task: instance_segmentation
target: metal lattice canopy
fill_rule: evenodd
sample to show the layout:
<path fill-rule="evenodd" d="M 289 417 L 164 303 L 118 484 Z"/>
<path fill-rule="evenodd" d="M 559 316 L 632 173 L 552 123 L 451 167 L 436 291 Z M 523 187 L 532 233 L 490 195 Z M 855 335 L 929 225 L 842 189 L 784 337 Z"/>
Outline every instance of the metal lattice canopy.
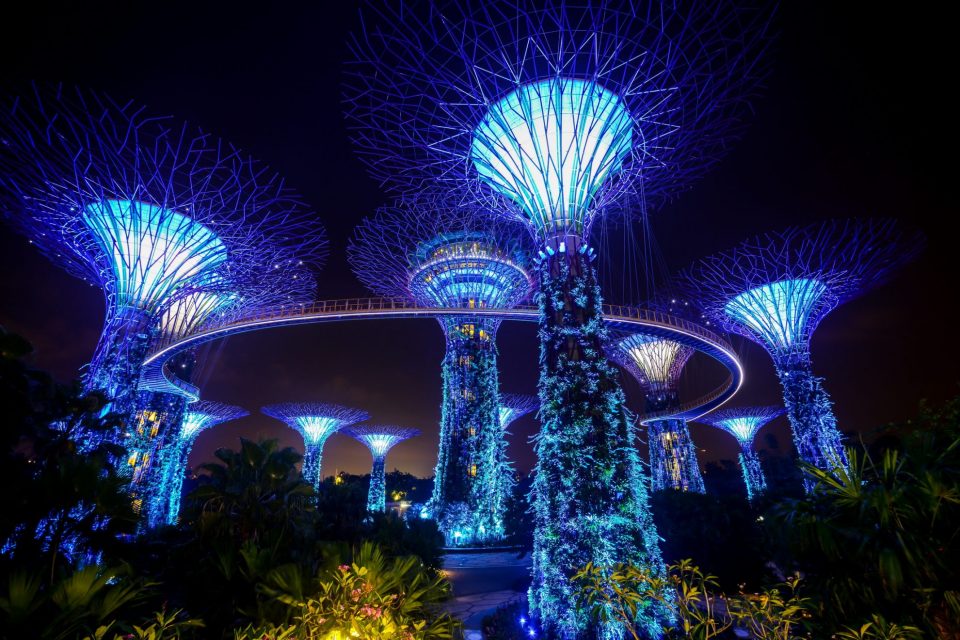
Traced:
<path fill-rule="evenodd" d="M 400 442 L 420 435 L 420 431 L 416 429 L 390 425 L 361 425 L 345 428 L 343 433 L 356 439 L 368 447 L 375 458 L 385 456 L 390 449 Z"/>
<path fill-rule="evenodd" d="M 266 415 L 280 420 L 299 432 L 303 437 L 308 446 L 321 443 L 332 434 L 349 425 L 369 419 L 369 414 L 363 410 L 355 409 L 333 404 L 317 403 L 282 403 L 262 407 L 261 411 Z"/>
<path fill-rule="evenodd" d="M 273 172 L 225 142 L 167 118 L 153 116 L 137 104 L 117 102 L 98 93 L 56 85 L 31 87 L 0 100 L 0 189 L 4 216 L 57 264 L 106 292 L 109 315 L 129 308 L 155 317 L 178 298 L 187 307 L 212 313 L 222 301 L 208 297 L 185 301 L 192 292 L 228 297 L 263 280 L 276 265 L 318 266 L 325 254 L 326 242 L 317 217 Z"/>
<path fill-rule="evenodd" d="M 358 151 L 374 177 L 406 194 L 436 188 L 461 194 L 464 201 L 482 201 L 524 223 L 540 238 L 586 235 L 595 216 L 625 192 L 640 192 L 647 201 L 672 196 L 710 168 L 740 134 L 748 105 L 766 71 L 762 54 L 767 45 L 769 13 L 722 0 L 683 3 L 588 0 L 543 3 L 532 0 L 432 1 L 415 4 L 371 4 L 351 42 L 352 59 L 347 67 L 345 92 L 348 118 Z"/>
<path fill-rule="evenodd" d="M 535 410 L 539 407 L 539 401 L 537 397 L 532 395 L 501 393 L 499 396 L 500 403 L 499 410 L 499 415 L 501 427 L 506 428 L 513 422 L 523 416 Z"/>
<path fill-rule="evenodd" d="M 194 438 L 201 432 L 222 423 L 248 416 L 249 412 L 240 407 L 209 401 L 201 401 L 190 405 L 189 410 L 184 413 L 179 436 L 181 440 L 189 440 Z"/>
<path fill-rule="evenodd" d="M 630 371 L 641 385 L 651 390 L 671 390 L 675 389 L 683 369 L 695 350 L 677 342 L 656 336 L 636 333 L 625 336 L 616 334 L 606 349 L 612 358 Z"/>
<path fill-rule="evenodd" d="M 728 330 L 749 338 L 766 347 L 774 357 L 808 353 L 811 336 L 824 317 L 840 304 L 885 281 L 891 273 L 915 257 L 924 247 L 924 238 L 919 232 L 906 230 L 893 219 L 837 219 L 759 236 L 743 242 L 730 251 L 703 259 L 681 274 L 677 285 L 689 293 L 708 317 Z"/>
<path fill-rule="evenodd" d="M 749 447 L 760 429 L 774 419 L 784 414 L 785 410 L 781 407 L 773 406 L 755 406 L 753 407 L 734 407 L 719 410 L 698 418 L 698 421 L 706 423 L 730 433 L 743 447 Z"/>
<path fill-rule="evenodd" d="M 526 269 L 529 253 L 528 240 L 520 227 L 486 218 L 469 207 L 453 207 L 437 199 L 400 202 L 396 207 L 381 207 L 375 216 L 365 219 L 357 228 L 348 249 L 348 258 L 357 277 L 374 292 L 389 297 L 401 297 L 429 307 L 511 308 L 530 295 L 533 284 Z"/>

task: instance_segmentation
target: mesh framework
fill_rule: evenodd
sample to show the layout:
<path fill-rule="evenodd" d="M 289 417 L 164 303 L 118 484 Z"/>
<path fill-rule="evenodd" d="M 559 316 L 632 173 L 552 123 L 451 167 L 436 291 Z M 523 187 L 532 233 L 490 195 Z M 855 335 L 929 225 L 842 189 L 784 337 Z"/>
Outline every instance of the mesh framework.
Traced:
<path fill-rule="evenodd" d="M 526 270 L 529 239 L 518 225 L 503 224 L 468 207 L 453 208 L 439 199 L 420 198 L 382 209 L 359 226 L 347 252 L 357 277 L 376 293 L 411 300 L 425 306 L 472 309 L 512 307 L 528 296 L 533 286 Z M 502 539 L 505 499 L 512 487 L 513 475 L 506 458 L 506 442 L 499 418 L 499 382 L 495 339 L 500 320 L 468 315 L 441 318 L 447 344 L 441 370 L 443 383 L 440 438 L 433 495 L 428 508 L 451 545 Z"/>
<path fill-rule="evenodd" d="M 757 454 L 753 447 L 753 443 L 757 434 L 761 428 L 784 413 L 784 408 L 772 406 L 756 406 L 721 409 L 699 419 L 701 421 L 726 431 L 737 440 L 741 448 L 739 459 L 745 483 L 748 500 L 752 500 L 758 495 L 766 490 L 766 480 Z"/>
<path fill-rule="evenodd" d="M 321 468 L 323 447 L 330 436 L 349 425 L 369 419 L 369 414 L 365 411 L 333 404 L 315 403 L 282 403 L 262 407 L 261 411 L 266 415 L 282 421 L 302 435 L 305 449 L 302 468 L 303 477 L 314 486 L 315 490 L 319 490 L 321 479 Z"/>
<path fill-rule="evenodd" d="M 499 417 L 502 428 L 506 429 L 511 423 L 525 415 L 534 411 L 538 408 L 539 402 L 536 396 L 529 395 L 501 393 L 500 396 Z"/>
<path fill-rule="evenodd" d="M 785 406 L 792 428 L 794 442 L 801 460 L 824 470 L 847 464 L 831 402 L 821 379 L 813 374 L 809 348 L 813 333 L 827 314 L 838 306 L 882 282 L 921 251 L 925 241 L 920 233 L 908 231 L 893 219 L 838 219 L 767 234 L 743 242 L 731 250 L 703 259 L 685 271 L 678 280 L 678 287 L 696 298 L 705 315 L 728 330 L 747 337 L 765 348 L 773 359 L 782 387 Z M 807 490 L 813 489 L 807 479 Z"/>
<path fill-rule="evenodd" d="M 494 203 L 496 210 L 523 221 L 541 237 L 587 234 L 595 216 L 625 192 L 639 190 L 647 200 L 668 198 L 709 169 L 739 135 L 750 100 L 766 72 L 762 54 L 767 45 L 768 13 L 721 1 L 689 3 L 592 1 L 541 3 L 530 0 L 475 3 L 433 1 L 418 6 L 370 4 L 350 43 L 352 58 L 347 66 L 345 96 L 355 144 L 372 175 L 406 194 L 436 187 L 461 194 L 465 200 Z"/>
<path fill-rule="evenodd" d="M 681 408 L 678 385 L 684 367 L 693 353 L 693 349 L 674 341 L 639 333 L 625 335 L 619 333 L 611 336 L 606 347 L 607 353 L 633 376 L 644 390 L 647 414 L 668 414 L 664 417 L 647 420 L 649 457 L 651 474 L 651 487 L 652 491 L 675 490 L 705 493 L 705 487 L 696 454 L 696 448 L 685 419 L 670 417 L 668 412 Z"/>
<path fill-rule="evenodd" d="M 159 526 L 176 524 L 179 517 L 182 495 L 182 489 L 190 453 L 197 436 L 201 433 L 220 424 L 247 416 L 249 412 L 240 407 L 209 401 L 200 401 L 192 404 L 183 415 L 174 439 L 159 448 L 153 481 L 154 485 L 143 500 L 143 507 L 147 526 L 151 528 Z"/>
<path fill-rule="evenodd" d="M 274 172 L 223 141 L 165 117 L 154 117 L 137 104 L 118 102 L 95 92 L 59 86 L 30 86 L 0 102 L 0 189 L 5 217 L 55 263 L 105 292 L 106 320 L 98 348 L 84 379 L 87 390 L 103 389 L 111 400 L 109 408 L 125 417 L 132 413 L 140 365 L 157 321 L 170 304 L 193 293 L 223 294 L 258 280 L 272 265 L 291 259 L 316 265 L 325 253 L 324 233 L 315 216 Z M 100 440 L 89 434 L 81 435 L 82 446 L 95 447 Z M 108 440 L 122 445 L 121 432 L 110 434 Z M 134 451 L 133 467 L 143 452 Z"/>
<path fill-rule="evenodd" d="M 367 506 L 368 512 L 384 512 L 386 508 L 385 467 L 385 459 L 390 449 L 400 442 L 420 435 L 420 431 L 416 429 L 387 425 L 362 425 L 345 428 L 344 433 L 356 439 L 368 447 L 372 455 L 373 462 L 368 493 Z"/>

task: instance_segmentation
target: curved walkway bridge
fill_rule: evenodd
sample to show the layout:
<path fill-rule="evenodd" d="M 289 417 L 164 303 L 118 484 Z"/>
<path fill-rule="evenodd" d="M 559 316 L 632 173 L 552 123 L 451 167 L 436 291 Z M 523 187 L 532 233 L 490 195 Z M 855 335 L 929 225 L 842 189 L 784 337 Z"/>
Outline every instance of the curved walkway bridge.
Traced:
<path fill-rule="evenodd" d="M 536 306 L 528 305 L 511 308 L 483 308 L 479 309 L 424 307 L 400 298 L 359 298 L 316 302 L 312 304 L 271 310 L 206 325 L 198 332 L 156 344 L 146 358 L 141 376 L 140 389 L 182 395 L 193 401 L 199 399 L 199 390 L 177 376 L 166 364 L 172 356 L 208 342 L 249 331 L 304 324 L 366 319 L 417 318 L 436 318 L 446 316 L 492 317 L 504 320 L 538 322 L 539 311 Z M 673 410 L 669 415 L 689 419 L 698 417 L 722 405 L 738 391 L 743 382 L 743 369 L 733 349 L 724 337 L 696 323 L 658 311 L 618 305 L 603 305 L 603 313 L 607 328 L 623 332 L 641 333 L 669 339 L 692 347 L 718 361 L 729 371 L 726 380 L 708 394 L 683 405 L 678 412 Z M 668 414 L 650 414 L 641 416 L 644 421 Z"/>

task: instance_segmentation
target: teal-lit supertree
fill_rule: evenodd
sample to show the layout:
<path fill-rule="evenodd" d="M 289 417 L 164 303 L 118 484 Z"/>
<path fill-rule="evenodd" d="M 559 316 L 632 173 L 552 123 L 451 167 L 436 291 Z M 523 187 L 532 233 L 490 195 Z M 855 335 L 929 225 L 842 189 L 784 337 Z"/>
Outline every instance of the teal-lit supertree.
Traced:
<path fill-rule="evenodd" d="M 705 489 L 693 442 L 685 419 L 670 414 L 679 412 L 681 407 L 678 384 L 681 373 L 694 350 L 675 341 L 642 334 L 618 335 L 613 336 L 607 347 L 608 353 L 636 379 L 645 392 L 645 415 L 650 416 L 643 421 L 647 427 L 652 490 L 657 491 L 669 489 L 704 493 Z"/>
<path fill-rule="evenodd" d="M 343 433 L 356 439 L 368 447 L 373 459 L 367 503 L 367 511 L 372 512 L 384 512 L 386 508 L 386 499 L 385 460 L 390 449 L 400 442 L 420 435 L 420 430 L 388 425 L 359 425 L 344 429 Z"/>
<path fill-rule="evenodd" d="M 743 242 L 732 250 L 703 259 L 683 273 L 677 284 L 688 291 L 710 319 L 764 347 L 773 359 L 780 382 L 797 452 L 802 460 L 825 471 L 847 463 L 832 405 L 821 378 L 813 374 L 810 351 L 811 337 L 822 320 L 837 306 L 879 284 L 921 250 L 924 240 L 920 233 L 906 231 L 892 219 L 838 219 L 764 235 Z M 809 479 L 804 479 L 808 492 L 813 486 Z"/>
<path fill-rule="evenodd" d="M 302 474 L 305 480 L 309 482 L 319 491 L 322 477 L 321 472 L 322 454 L 325 443 L 330 436 L 348 426 L 369 419 L 369 414 L 364 411 L 332 404 L 314 403 L 282 403 L 263 407 L 261 410 L 264 414 L 282 421 L 300 433 L 304 440 L 304 455 L 302 467 Z"/>
<path fill-rule="evenodd" d="M 0 104 L 0 191 L 4 195 L 3 212 L 9 220 L 52 260 L 104 292 L 107 316 L 96 352 L 83 380 L 87 391 L 104 391 L 109 401 L 106 410 L 123 418 L 124 427 L 109 433 L 75 433 L 79 446 L 90 450 L 104 443 L 128 450 L 121 471 L 137 477 L 147 454 L 138 441 L 143 439 L 131 417 L 135 407 L 141 364 L 165 310 L 192 294 L 223 295 L 255 281 L 278 260 L 294 258 L 310 263 L 324 248 L 322 230 L 315 216 L 272 172 L 223 141 L 166 118 L 153 116 L 134 103 L 117 102 L 94 92 L 57 86 L 36 86 L 5 96 Z"/>
<path fill-rule="evenodd" d="M 438 199 L 403 203 L 398 207 L 382 208 L 358 227 L 347 254 L 359 279 L 378 294 L 407 299 L 427 307 L 472 309 L 511 308 L 529 295 L 532 285 L 526 270 L 525 233 L 515 225 L 474 222 L 483 218 L 468 208 L 451 208 Z M 500 424 L 496 336 L 500 319 L 467 312 L 462 315 L 440 317 L 440 323 L 447 342 L 441 372 L 443 385 L 439 447 L 433 494 L 425 512 L 436 520 L 450 545 L 466 545 L 500 540 L 504 535 L 502 496 L 509 494 L 513 479 L 506 456 L 506 444 Z"/>
<path fill-rule="evenodd" d="M 758 406 L 756 407 L 742 407 L 723 409 L 702 417 L 698 420 L 726 431 L 736 439 L 741 448 L 739 459 L 745 483 L 748 500 L 752 500 L 767 488 L 759 457 L 752 447 L 758 431 L 771 421 L 784 413 L 784 409 L 772 406 Z"/>
<path fill-rule="evenodd" d="M 158 459 L 154 468 L 158 470 L 154 490 L 149 496 L 159 505 L 146 510 L 147 526 L 152 527 L 177 524 L 182 498 L 182 489 L 187 469 L 189 456 L 196 438 L 200 433 L 217 425 L 249 415 L 247 411 L 239 407 L 208 401 L 201 401 L 190 405 L 177 425 L 176 439 L 158 451 Z"/>
<path fill-rule="evenodd" d="M 610 0 L 578 3 L 499 0 L 477 3 L 435 1 L 416 6 L 372 7 L 352 41 L 352 58 L 346 72 L 346 102 L 356 144 L 374 176 L 404 193 L 438 189 L 490 204 L 491 213 L 522 222 L 540 245 L 539 288 L 541 358 L 540 419 L 533 497 L 535 528 L 530 608 L 547 636 L 620 638 L 621 623 L 592 624 L 576 603 L 569 577 L 588 562 L 603 566 L 626 561 L 662 572 L 658 541 L 616 371 L 604 358 L 600 293 L 588 240 L 592 222 L 626 191 L 642 192 L 645 202 L 673 194 L 714 164 L 742 127 L 742 114 L 762 72 L 759 53 L 765 48 L 767 16 L 725 0 L 693 3 L 654 2 L 642 7 Z M 637 623 L 650 635 L 659 635 L 663 619 L 651 606 L 641 608 Z"/>

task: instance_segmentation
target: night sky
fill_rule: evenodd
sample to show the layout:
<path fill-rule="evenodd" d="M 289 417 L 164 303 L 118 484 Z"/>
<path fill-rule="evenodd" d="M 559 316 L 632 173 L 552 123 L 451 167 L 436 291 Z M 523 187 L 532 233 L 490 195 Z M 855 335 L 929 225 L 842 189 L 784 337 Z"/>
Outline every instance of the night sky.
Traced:
<path fill-rule="evenodd" d="M 755 233 L 836 216 L 895 216 L 924 230 L 930 238 L 927 252 L 888 284 L 836 310 L 822 323 L 812 346 L 816 373 L 825 376 L 843 431 L 862 431 L 913 415 L 921 398 L 939 403 L 960 391 L 960 347 L 954 337 L 957 309 L 955 102 L 945 94 L 954 92 L 953 21 L 928 10 L 856 8 L 835 2 L 782 6 L 775 25 L 781 34 L 773 51 L 774 70 L 746 136 L 713 173 L 650 218 L 662 271 L 672 271 Z M 30 4 L 27 15 L 0 15 L 0 65 L 3 81 L 44 80 L 74 83 L 145 103 L 156 113 L 173 115 L 212 131 L 272 165 L 310 202 L 329 230 L 331 255 L 319 278 L 319 299 L 369 296 L 349 271 L 344 248 L 355 224 L 388 199 L 352 155 L 341 110 L 339 85 L 346 39 L 357 13 L 351 2 L 259 3 L 253 10 L 236 3 L 190 2 Z M 327 324 L 270 330 L 232 337 L 208 348 L 203 398 L 242 405 L 254 414 L 200 435 L 191 462 L 209 460 L 215 448 L 262 435 L 302 449 L 299 435 L 257 411 L 264 404 L 288 401 L 335 402 L 368 410 L 375 421 L 419 427 L 425 434 L 394 448 L 387 465 L 429 477 L 436 459 L 443 337 L 435 320 L 401 320 Z M 74 377 L 94 351 L 104 312 L 100 292 L 61 272 L 7 227 L 0 226 L 0 324 L 29 338 L 37 348 L 32 363 L 65 381 Z M 537 374 L 535 326 L 505 322 L 499 333 L 501 388 L 505 392 L 535 393 Z M 757 346 L 736 340 L 747 370 L 746 386 L 732 404 L 781 403 L 770 359 Z M 324 473 L 369 471 L 368 450 L 346 436 L 333 436 L 324 453 Z M 708 426 L 690 428 L 704 460 L 735 457 L 736 441 Z M 534 464 L 529 440 L 537 425 L 530 415 L 514 424 L 510 453 L 521 471 Z M 608 303 L 625 295 L 619 282 L 638 279 L 621 264 L 602 264 Z M 782 450 L 790 441 L 784 417 L 763 431 L 775 434 Z M 637 385 L 625 382 L 631 407 L 643 406 Z M 713 374 L 709 366 L 696 365 L 691 373 Z"/>

